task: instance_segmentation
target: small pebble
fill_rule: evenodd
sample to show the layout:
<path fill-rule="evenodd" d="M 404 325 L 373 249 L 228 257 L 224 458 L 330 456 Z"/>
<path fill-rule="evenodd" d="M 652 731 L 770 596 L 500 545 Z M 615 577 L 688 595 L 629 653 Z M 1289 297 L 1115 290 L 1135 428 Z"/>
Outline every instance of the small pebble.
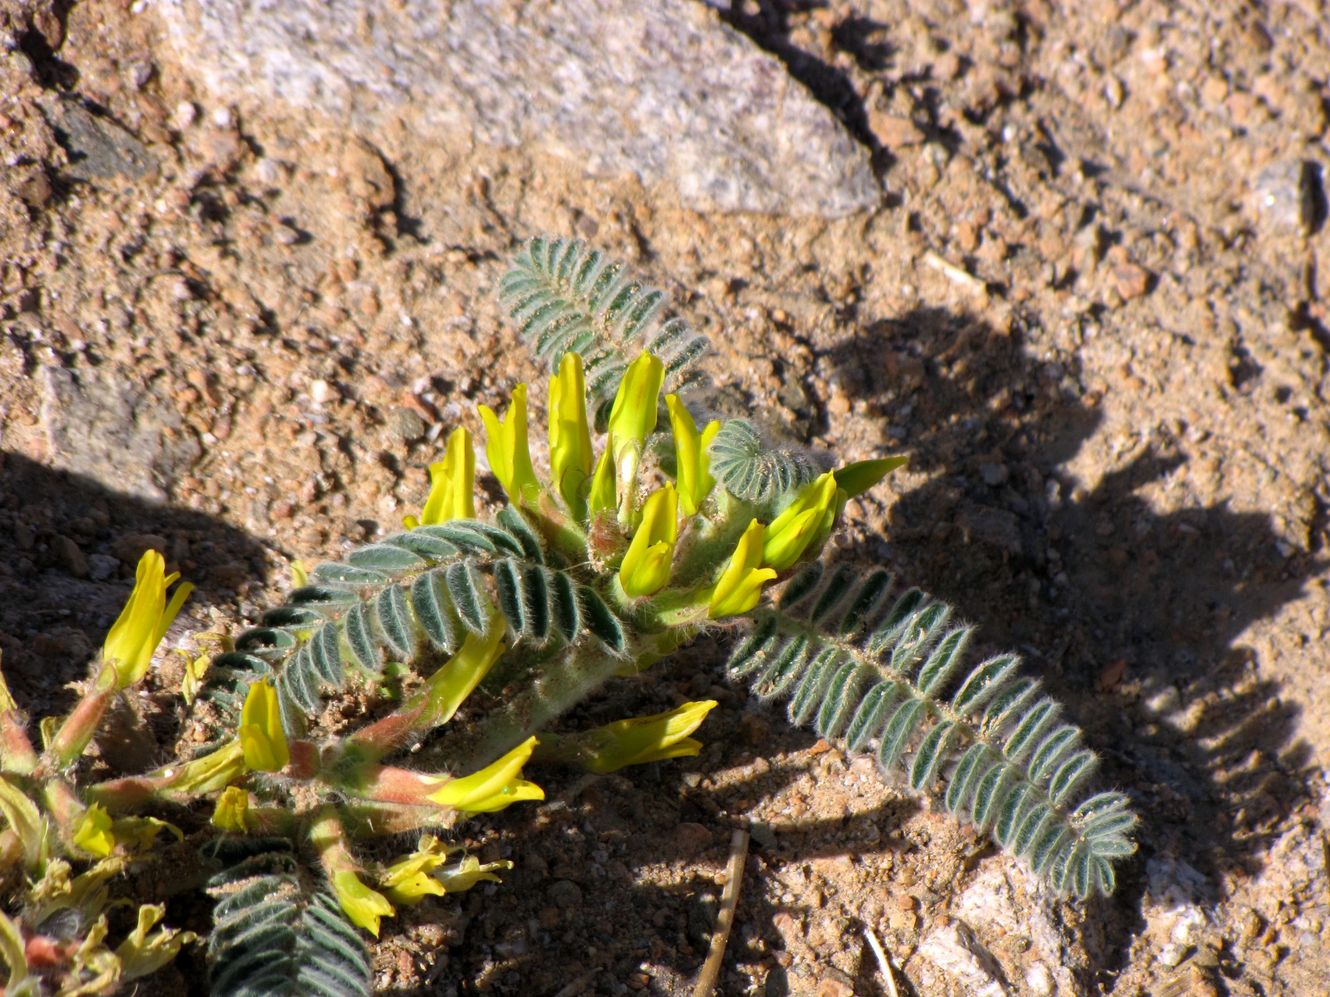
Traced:
<path fill-rule="evenodd" d="M 1113 286 L 1125 302 L 1143 296 L 1149 290 L 1150 276 L 1148 271 L 1132 262 L 1114 267 L 1112 274 Z"/>

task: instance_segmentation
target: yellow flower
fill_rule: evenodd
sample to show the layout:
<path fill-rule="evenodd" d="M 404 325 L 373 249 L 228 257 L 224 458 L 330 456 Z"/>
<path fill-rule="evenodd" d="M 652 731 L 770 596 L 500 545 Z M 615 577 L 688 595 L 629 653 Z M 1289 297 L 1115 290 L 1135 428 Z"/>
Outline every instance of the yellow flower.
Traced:
<path fill-rule="evenodd" d="M 487 432 L 486 452 L 491 469 L 504 488 L 510 500 L 516 503 L 534 503 L 539 487 L 530 458 L 527 433 L 526 384 L 520 384 L 513 390 L 511 404 L 502 421 L 488 405 L 477 406 Z"/>
<path fill-rule="evenodd" d="M 243 833 L 248 830 L 249 793 L 237 786 L 228 786 L 218 797 L 211 820 L 212 824 L 221 830 L 233 833 Z"/>
<path fill-rule="evenodd" d="M 421 525 L 433 525 L 456 519 L 467 519 L 475 517 L 474 497 L 475 457 L 471 438 L 465 427 L 457 427 L 448 439 L 443 460 L 430 464 L 431 490 L 419 518 L 408 516 L 404 522 L 409 530 Z"/>
<path fill-rule="evenodd" d="M 681 502 L 685 515 L 694 516 L 716 483 L 709 470 L 710 460 L 707 449 L 720 428 L 720 421 L 711 421 L 700 434 L 690 413 L 675 394 L 668 394 L 665 398 L 675 442 L 676 458 L 676 478 Z"/>
<path fill-rule="evenodd" d="M 596 773 L 613 772 L 625 766 L 678 757 L 695 756 L 700 751 L 701 743 L 690 736 L 698 727 L 710 710 L 717 706 L 717 700 L 685 703 L 675 709 L 655 715 L 617 721 L 577 736 L 590 749 L 581 756 L 585 767 Z"/>
<path fill-rule="evenodd" d="M 647 498 L 642 511 L 642 521 L 632 539 L 621 563 L 618 576 L 624 592 L 633 597 L 649 596 L 660 590 L 668 582 L 678 532 L 677 515 L 677 493 L 673 485 L 667 484 Z"/>
<path fill-rule="evenodd" d="M 538 740 L 533 736 L 490 765 L 468 776 L 448 780 L 427 798 L 440 805 L 469 812 L 490 812 L 502 809 L 515 802 L 544 799 L 544 792 L 539 786 L 519 778 L 521 769 L 529 759 Z"/>
<path fill-rule="evenodd" d="M 844 492 L 846 498 L 853 498 L 865 492 L 884 479 L 887 474 L 907 463 L 908 456 L 898 456 L 854 462 L 834 472 L 837 487 Z"/>
<path fill-rule="evenodd" d="M 434 835 L 422 835 L 416 851 L 390 866 L 380 878 L 379 883 L 393 902 L 402 905 L 413 905 L 428 895 L 442 896 L 445 892 L 444 886 L 430 874 L 447 860 L 449 850 Z"/>
<path fill-rule="evenodd" d="M 492 871 L 497 869 L 508 870 L 513 868 L 513 862 L 505 860 L 482 864 L 474 856 L 469 856 L 452 866 L 439 869 L 433 874 L 448 893 L 462 892 L 471 889 L 479 880 L 500 882 L 500 877 Z"/>
<path fill-rule="evenodd" d="M 615 466 L 610 449 L 607 448 L 603 453 L 596 467 L 588 496 L 588 504 L 591 515 L 614 511 L 616 507 L 616 481 Z"/>
<path fill-rule="evenodd" d="M 549 398 L 549 447 L 551 467 L 555 487 L 576 519 L 581 520 L 586 516 L 587 502 L 583 489 L 594 463 L 585 401 L 586 395 L 582 359 L 577 353 L 566 353 L 561 360 L 558 372 L 550 381 Z"/>
<path fill-rule="evenodd" d="M 128 601 L 109 632 L 102 649 L 102 659 L 110 665 L 115 690 L 123 690 L 144 677 L 153 654 L 193 588 L 187 581 L 178 585 L 168 601 L 166 591 L 179 577 L 178 572 L 166 576 L 164 557 L 156 550 L 147 550 L 138 563 L 135 584 Z"/>
<path fill-rule="evenodd" d="M 342 910 L 353 923 L 368 931 L 377 938 L 379 934 L 381 917 L 392 917 L 396 912 L 394 906 L 383 895 L 366 885 L 353 870 L 343 869 L 332 873 L 331 884 Z"/>
<path fill-rule="evenodd" d="M 246 767 L 253 771 L 275 772 L 285 768 L 289 761 L 289 750 L 286 736 L 281 724 L 277 693 L 268 680 L 265 678 L 252 684 L 242 708 L 241 723 L 238 732 Z"/>
<path fill-rule="evenodd" d="M 791 566 L 810 549 L 818 550 L 829 534 L 837 511 L 837 485 L 833 473 L 827 472 L 801 488 L 789 506 L 767 527 L 762 560 L 769 567 L 782 571 Z"/>
<path fill-rule="evenodd" d="M 243 775 L 247 766 L 244 752 L 240 740 L 232 740 L 213 752 L 190 761 L 179 767 L 170 766 L 155 773 L 162 779 L 169 780 L 167 788 L 173 792 L 197 795 L 203 795 L 220 791 Z"/>
<path fill-rule="evenodd" d="M 446 723 L 454 714 L 460 705 L 484 677 L 504 651 L 503 639 L 505 632 L 501 616 L 496 615 L 495 621 L 485 635 L 468 634 L 462 646 L 450 660 L 434 672 L 427 684 L 427 693 L 433 725 Z"/>
<path fill-rule="evenodd" d="M 778 573 L 773 568 L 761 568 L 766 528 L 755 518 L 742 535 L 728 564 L 712 591 L 708 604 L 708 617 L 713 619 L 746 613 L 755 607 L 760 599 L 763 584 L 776 578 Z"/>
<path fill-rule="evenodd" d="M 642 353 L 627 369 L 618 388 L 608 421 L 608 427 L 618 461 L 622 449 L 634 445 L 639 452 L 646 439 L 654 429 L 657 421 L 659 392 L 663 384 L 664 364 L 651 353 Z"/>
<path fill-rule="evenodd" d="M 117 844 L 112 830 L 112 819 L 104 807 L 95 803 L 86 809 L 75 826 L 72 837 L 73 843 L 80 848 L 99 858 L 107 858 Z"/>
<path fill-rule="evenodd" d="M 120 980 L 138 979 L 155 972 L 175 958 L 182 946 L 198 938 L 195 933 L 168 928 L 153 929 L 164 916 L 164 905 L 144 905 L 139 907 L 136 927 L 115 950 L 115 956 L 120 965 Z"/>
<path fill-rule="evenodd" d="M 664 376 L 664 368 L 659 358 L 644 352 L 625 371 L 614 400 L 608 422 L 609 446 L 613 454 L 618 491 L 618 520 L 627 528 L 635 522 L 638 470 L 646 438 L 653 432 L 657 421 L 658 399 Z"/>

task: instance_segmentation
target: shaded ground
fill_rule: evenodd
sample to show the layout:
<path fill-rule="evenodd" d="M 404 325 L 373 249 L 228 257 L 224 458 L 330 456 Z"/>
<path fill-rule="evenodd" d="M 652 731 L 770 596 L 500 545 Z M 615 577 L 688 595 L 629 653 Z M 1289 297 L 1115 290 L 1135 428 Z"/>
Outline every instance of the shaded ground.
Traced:
<path fill-rule="evenodd" d="M 685 694 L 720 698 L 700 759 L 600 779 L 551 783 L 551 804 L 476 827 L 482 850 L 518 862 L 504 886 L 408 911 L 375 951 L 381 987 L 398 993 L 685 993 L 705 953 L 730 826 L 758 825 L 724 977 L 725 993 L 885 994 L 861 928 L 873 926 L 917 993 L 965 992 L 917 950 L 947 924 L 975 922 L 1012 993 L 1322 993 L 1328 973 L 1325 766 L 1330 757 L 1327 555 L 1330 240 L 1324 193 L 1330 40 L 1311 8 L 1006 4 L 744 5 L 720 17 L 776 54 L 870 147 L 888 198 L 880 211 L 839 221 L 695 214 L 676 208 L 670 191 L 583 178 L 559 160 L 459 146 L 411 145 L 388 163 L 373 141 L 277 108 L 245 113 L 195 88 L 147 14 L 98 3 L 17 6 L 0 17 L 16 46 L 0 56 L 0 541 L 0 644 L 16 695 L 36 712 L 59 708 L 123 595 L 142 534 L 155 534 L 199 589 L 192 623 L 251 619 L 291 558 L 320 559 L 392 527 L 420 504 L 440 433 L 536 374 L 500 321 L 492 290 L 510 252 L 531 234 L 578 234 L 628 259 L 672 293 L 680 311 L 718 344 L 714 372 L 731 399 L 806 442 L 854 457 L 908 450 L 895 495 L 856 506 L 846 550 L 954 602 L 992 647 L 1018 647 L 1107 756 L 1106 775 L 1136 798 L 1146 825 L 1118 896 L 1084 909 L 1032 897 L 1024 874 L 962 828 L 722 685 L 712 654 L 586 708 L 593 719 L 666 707 Z M 969 911 L 964 899 L 997 875 L 1010 897 L 992 911 Z M 1017 941 L 1038 916 L 1058 923 L 1060 948 Z M 1026 919 L 997 931 L 1003 909 Z M 1174 931 L 1193 908 L 1200 925 Z"/>

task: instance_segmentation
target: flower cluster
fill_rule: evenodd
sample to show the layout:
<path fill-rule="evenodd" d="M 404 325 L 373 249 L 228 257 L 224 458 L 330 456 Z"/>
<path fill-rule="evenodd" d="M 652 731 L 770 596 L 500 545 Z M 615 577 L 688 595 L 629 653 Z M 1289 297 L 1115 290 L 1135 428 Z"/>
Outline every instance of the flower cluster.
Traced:
<path fill-rule="evenodd" d="M 589 425 L 582 360 L 577 353 L 566 353 L 550 381 L 548 397 L 551 485 L 541 484 L 529 452 L 526 384 L 516 386 L 504 417 L 483 405 L 478 408 L 486 430 L 486 452 L 490 467 L 511 501 L 551 524 L 554 532 L 587 534 L 607 524 L 622 538 L 611 558 L 619 604 L 630 608 L 654 597 L 672 612 L 671 621 L 724 618 L 746 614 L 760 602 L 764 587 L 823 547 L 846 500 L 867 490 L 905 461 L 902 457 L 863 461 L 823 474 L 792 493 L 777 510 L 751 506 L 716 488 L 708 448 L 722 425 L 715 419 L 699 430 L 692 414 L 675 393 L 663 397 L 673 443 L 671 478 L 652 490 L 644 487 L 643 467 L 657 425 L 664 377 L 663 363 L 651 353 L 640 354 L 626 370 L 609 412 L 607 438 L 596 460 Z M 467 431 L 458 428 L 449 439 L 445 459 L 431 467 L 432 488 L 420 519 L 407 518 L 408 527 L 473 516 L 474 457 Z M 721 539 L 731 545 L 718 553 L 714 544 Z"/>

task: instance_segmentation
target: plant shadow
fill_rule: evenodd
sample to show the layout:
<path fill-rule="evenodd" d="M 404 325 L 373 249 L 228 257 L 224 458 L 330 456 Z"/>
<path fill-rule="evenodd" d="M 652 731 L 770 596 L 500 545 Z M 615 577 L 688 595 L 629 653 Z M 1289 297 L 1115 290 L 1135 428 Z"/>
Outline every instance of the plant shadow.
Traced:
<path fill-rule="evenodd" d="M 1245 629 L 1295 599 L 1328 562 L 1314 553 L 1282 550 L 1268 514 L 1235 512 L 1221 503 L 1156 512 L 1139 492 L 1187 464 L 1185 427 L 1163 425 L 1146 411 L 1120 464 L 1086 488 L 1065 467 L 1102 423 L 1095 398 L 1087 398 L 1075 359 L 1039 360 L 1025 349 L 1026 329 L 1003 335 L 978 319 L 938 309 L 922 309 L 867 325 L 826 357 L 846 388 L 889 422 L 890 443 L 902 440 L 914 470 L 932 475 L 926 483 L 899 496 L 888 513 L 889 539 L 863 537 L 845 555 L 888 564 L 903 579 L 953 604 L 963 616 L 979 624 L 984 643 L 1017 648 L 1105 759 L 1101 782 L 1125 788 L 1144 818 L 1139 834 L 1141 856 L 1125 864 L 1114 907 L 1122 913 L 1118 933 L 1106 933 L 1105 966 L 1123 958 L 1145 888 L 1144 863 L 1154 854 L 1172 853 L 1220 884 L 1230 872 L 1255 873 L 1267 847 L 1308 799 L 1309 746 L 1297 736 L 1298 707 L 1280 699 L 1278 683 L 1260 676 L 1254 652 L 1238 642 Z"/>
<path fill-rule="evenodd" d="M 51 468 L 15 452 L 0 451 L 0 648 L 6 680 L 18 704 L 33 717 L 63 713 L 73 705 L 74 694 L 67 684 L 86 677 L 88 665 L 132 589 L 136 563 L 145 549 L 154 548 L 164 553 L 169 571 L 178 571 L 196 586 L 188 610 L 198 614 L 202 605 L 228 603 L 248 593 L 251 585 L 261 585 L 268 569 L 269 554 L 264 545 L 247 533 L 205 513 L 116 492 L 84 474 Z"/>

